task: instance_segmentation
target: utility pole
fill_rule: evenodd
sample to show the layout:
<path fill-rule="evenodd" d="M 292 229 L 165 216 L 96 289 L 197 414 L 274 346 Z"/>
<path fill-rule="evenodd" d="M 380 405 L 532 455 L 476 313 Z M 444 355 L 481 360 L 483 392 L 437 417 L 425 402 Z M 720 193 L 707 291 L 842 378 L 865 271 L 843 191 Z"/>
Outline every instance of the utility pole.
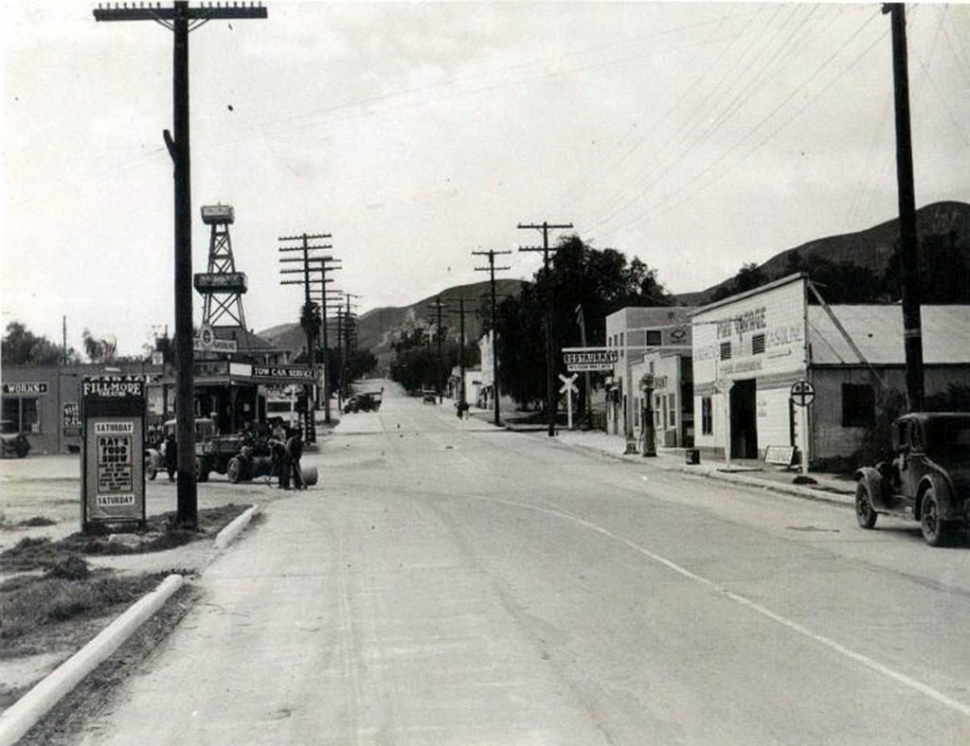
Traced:
<path fill-rule="evenodd" d="M 588 371 L 584 371 L 584 420 L 587 427 L 591 426 L 592 419 L 591 404 L 591 392 L 590 375 Z M 581 339 L 581 345 L 585 348 L 587 345 L 587 340 L 584 311 L 581 303 L 576 306 L 577 319 L 580 327 Z"/>
<path fill-rule="evenodd" d="M 551 278 L 548 234 L 550 230 L 573 229 L 573 224 L 551 224 L 544 222 L 540 224 L 518 224 L 518 229 L 533 229 L 540 230 L 543 235 L 543 247 L 523 247 L 518 251 L 543 251 L 543 270 L 546 283 L 545 293 L 546 317 L 546 357 L 547 379 L 547 408 L 549 420 L 548 434 L 551 438 L 555 435 L 556 403 L 554 384 L 554 360 L 553 343 L 554 337 L 552 305 L 552 295 L 550 286 Z"/>
<path fill-rule="evenodd" d="M 437 368 L 436 383 L 439 405 L 443 400 L 443 384 L 442 335 L 442 327 L 441 318 L 442 310 L 447 304 L 443 303 L 439 295 L 433 303 L 429 304 L 429 308 L 436 309 L 437 313 L 437 331 L 436 335 L 437 343 Z"/>
<path fill-rule="evenodd" d="M 465 354 L 465 316 L 464 297 L 459 297 L 459 309 L 456 311 L 452 310 L 451 313 L 459 315 L 460 319 L 460 327 L 459 368 L 460 372 L 459 395 L 459 413 L 463 413 L 466 402 L 465 366 L 464 362 Z"/>
<path fill-rule="evenodd" d="M 503 271 L 511 269 L 507 266 L 501 267 L 495 267 L 495 255 L 509 255 L 512 251 L 500 251 L 491 250 L 471 252 L 474 255 L 484 255 L 489 257 L 489 267 L 476 267 L 474 271 L 486 271 L 490 272 L 492 352 L 494 415 L 494 424 L 499 427 L 501 423 L 500 412 L 500 391 L 498 371 L 497 324 L 495 273 L 498 269 Z"/>
<path fill-rule="evenodd" d="M 344 382 L 345 374 L 349 371 L 350 365 L 350 361 L 355 332 L 354 327 L 354 315 L 352 311 L 352 305 L 356 306 L 358 304 L 352 304 L 352 299 L 358 299 L 362 297 L 360 294 L 345 293 L 346 305 L 346 309 L 344 315 L 344 335 L 345 359 L 342 360 L 342 369 L 341 382 L 342 388 L 349 393 L 348 382 Z"/>
<path fill-rule="evenodd" d="M 192 256 L 189 79 L 189 32 L 208 21 L 215 19 L 266 19 L 268 11 L 263 7 L 204 7 L 192 8 L 183 0 L 177 0 L 171 8 L 154 7 L 120 7 L 94 9 L 93 14 L 96 21 L 155 21 L 173 32 L 173 133 L 163 130 L 163 137 L 174 166 L 174 248 L 175 270 L 174 282 L 175 308 L 176 407 L 178 455 L 177 520 L 180 527 L 192 529 L 197 527 L 197 489 L 195 472 L 193 311 L 192 304 Z"/>
<path fill-rule="evenodd" d="M 324 422 L 331 425 L 331 388 L 329 358 L 327 285 L 334 280 L 327 277 L 327 271 L 343 269 L 339 263 L 341 260 L 330 257 L 323 257 L 320 263 L 320 285 L 319 306 L 321 310 L 322 332 L 322 352 L 321 361 L 324 373 L 323 397 L 324 401 Z"/>
<path fill-rule="evenodd" d="M 327 257 L 311 256 L 310 252 L 333 248 L 330 244 L 318 245 L 310 245 L 310 240 L 331 239 L 331 234 L 311 234 L 304 233 L 296 236 L 282 237 L 278 239 L 283 245 L 278 248 L 279 253 L 301 252 L 303 257 L 293 258 L 281 257 L 280 263 L 298 262 L 304 265 L 299 269 L 281 269 L 281 274 L 303 274 L 303 280 L 281 280 L 281 285 L 303 284 L 305 301 L 301 314 L 301 321 L 306 337 L 306 347 L 309 366 L 314 370 L 315 333 L 319 315 L 319 308 L 311 299 L 311 264 L 325 261 Z M 306 407 L 303 413 L 305 439 L 307 443 L 316 443 L 315 418 L 311 405 L 311 385 L 304 386 L 306 393 Z M 291 244 L 295 241 L 300 241 L 296 246 Z"/>
<path fill-rule="evenodd" d="M 895 109 L 896 150 L 902 281 L 902 302 L 906 372 L 908 411 L 919 411 L 923 409 L 924 391 L 923 357 L 921 329 L 921 288 L 919 247 L 917 231 L 908 81 L 908 61 L 905 14 L 905 5 L 901 3 L 888 3 L 883 6 L 883 13 L 891 14 Z"/>

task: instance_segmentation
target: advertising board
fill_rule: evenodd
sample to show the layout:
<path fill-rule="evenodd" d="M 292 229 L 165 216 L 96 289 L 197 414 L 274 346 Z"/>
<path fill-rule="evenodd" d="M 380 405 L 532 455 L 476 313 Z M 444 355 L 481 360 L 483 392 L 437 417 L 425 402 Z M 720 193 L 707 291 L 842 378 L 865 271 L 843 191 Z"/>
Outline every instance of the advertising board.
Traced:
<path fill-rule="evenodd" d="M 84 378 L 82 382 L 81 418 L 82 422 L 82 529 L 87 532 L 95 523 L 145 522 L 146 517 L 144 455 L 145 415 L 146 408 L 144 379 L 136 376 L 101 376 Z"/>

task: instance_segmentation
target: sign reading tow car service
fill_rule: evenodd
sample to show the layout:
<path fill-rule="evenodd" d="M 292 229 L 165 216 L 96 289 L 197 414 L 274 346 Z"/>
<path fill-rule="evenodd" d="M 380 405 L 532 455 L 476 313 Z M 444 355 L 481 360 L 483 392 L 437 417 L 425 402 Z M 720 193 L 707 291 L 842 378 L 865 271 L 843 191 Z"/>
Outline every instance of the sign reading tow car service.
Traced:
<path fill-rule="evenodd" d="M 313 384 L 317 375 L 314 368 L 306 366 L 272 366 L 252 365 L 252 379 L 264 379 L 272 383 L 283 381 L 298 383 Z"/>

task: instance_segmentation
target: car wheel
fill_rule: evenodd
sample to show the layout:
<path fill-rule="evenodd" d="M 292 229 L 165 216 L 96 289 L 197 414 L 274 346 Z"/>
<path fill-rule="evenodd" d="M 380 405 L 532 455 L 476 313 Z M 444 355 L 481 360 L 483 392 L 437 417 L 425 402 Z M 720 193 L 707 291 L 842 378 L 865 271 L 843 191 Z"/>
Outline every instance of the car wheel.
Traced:
<path fill-rule="evenodd" d="M 877 514 L 873 506 L 868 485 L 862 481 L 858 481 L 856 490 L 855 501 L 856 516 L 860 527 L 864 529 L 871 529 L 875 526 L 877 519 Z"/>
<path fill-rule="evenodd" d="M 948 527 L 947 522 L 941 520 L 939 513 L 939 505 L 934 486 L 929 486 L 923 494 L 920 522 L 921 532 L 926 542 L 931 546 L 936 547 L 945 545 L 948 535 Z"/>
<path fill-rule="evenodd" d="M 24 439 L 17 442 L 15 446 L 15 451 L 18 458 L 24 458 L 28 453 L 30 449 L 30 443 Z"/>
<path fill-rule="evenodd" d="M 236 456 L 231 459 L 227 466 L 227 475 L 230 482 L 235 484 L 241 481 L 245 478 L 245 463 L 240 457 Z"/>
<path fill-rule="evenodd" d="M 157 468 L 150 462 L 146 464 L 145 472 L 146 470 L 146 476 L 148 480 L 152 481 L 156 478 L 157 474 Z"/>
<path fill-rule="evenodd" d="M 206 467 L 205 462 L 201 459 L 197 458 L 195 463 L 196 473 L 196 482 L 207 482 L 209 478 L 209 471 Z"/>

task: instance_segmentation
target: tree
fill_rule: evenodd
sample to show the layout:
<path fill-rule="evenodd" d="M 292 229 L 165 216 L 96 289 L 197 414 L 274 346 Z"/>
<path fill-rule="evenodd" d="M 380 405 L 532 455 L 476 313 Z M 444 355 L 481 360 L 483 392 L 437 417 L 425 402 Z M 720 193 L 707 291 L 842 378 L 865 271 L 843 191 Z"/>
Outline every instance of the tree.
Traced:
<path fill-rule="evenodd" d="M 45 337 L 33 335 L 22 322 L 13 321 L 8 324 L 2 342 L 2 350 L 0 350 L 4 363 L 10 365 L 33 365 L 37 366 L 56 365 L 61 363 L 74 364 L 79 363 L 79 355 L 73 348 L 69 348 L 65 351 L 64 347 L 55 344 Z"/>
<path fill-rule="evenodd" d="M 744 263 L 734 278 L 716 291 L 712 298 L 713 302 L 757 288 L 768 283 L 770 279 L 757 264 L 757 263 Z"/>
<path fill-rule="evenodd" d="M 117 343 L 114 337 L 110 336 L 103 338 L 95 338 L 89 330 L 85 327 L 82 337 L 86 354 L 91 363 L 108 363 L 115 362 L 117 358 Z"/>
<path fill-rule="evenodd" d="M 528 407 L 544 400 L 546 389 L 545 336 L 546 298 L 551 299 L 555 334 L 554 349 L 583 344 L 576 309 L 581 306 L 585 320 L 588 346 L 605 345 L 605 316 L 627 306 L 674 305 L 669 295 L 658 280 L 656 272 L 638 258 L 629 262 L 624 254 L 613 249 L 596 250 L 574 234 L 561 238 L 548 275 L 541 267 L 535 274 L 533 284 L 524 286 L 519 298 L 507 298 L 499 308 L 496 327 L 498 334 L 496 346 L 500 363 L 500 382 L 503 389 L 521 405 Z M 561 360 L 556 359 L 558 372 L 564 372 Z"/>

